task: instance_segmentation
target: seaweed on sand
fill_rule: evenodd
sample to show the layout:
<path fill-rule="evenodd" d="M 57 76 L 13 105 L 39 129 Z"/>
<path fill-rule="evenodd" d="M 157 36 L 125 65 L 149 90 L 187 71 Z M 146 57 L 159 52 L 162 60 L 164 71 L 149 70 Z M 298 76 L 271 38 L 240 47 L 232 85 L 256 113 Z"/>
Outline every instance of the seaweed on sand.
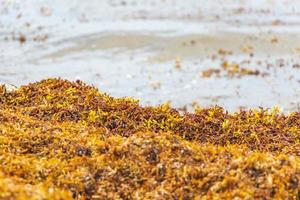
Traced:
<path fill-rule="evenodd" d="M 300 114 L 296 112 L 287 115 L 280 113 L 277 109 L 269 110 L 265 109 L 244 111 L 229 113 L 218 107 L 197 110 L 193 113 L 181 114 L 166 104 L 156 107 L 142 107 L 136 100 L 129 98 L 116 99 L 100 92 L 95 88 L 78 81 L 74 82 L 58 79 L 49 79 L 24 86 L 15 91 L 6 91 L 4 86 L 0 87 L 0 199 L 168 199 L 251 199 L 255 198 L 276 199 L 299 199 L 300 161 L 300 147 L 299 143 L 300 131 Z"/>

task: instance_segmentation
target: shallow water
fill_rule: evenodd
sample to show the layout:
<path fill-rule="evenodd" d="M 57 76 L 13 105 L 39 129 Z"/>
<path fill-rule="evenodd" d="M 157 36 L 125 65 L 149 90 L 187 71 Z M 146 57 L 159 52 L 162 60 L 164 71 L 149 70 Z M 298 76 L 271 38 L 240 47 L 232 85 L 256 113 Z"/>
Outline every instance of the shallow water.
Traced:
<path fill-rule="evenodd" d="M 189 0 L 185 1 L 173 0 L 141 0 L 137 1 L 95 0 L 84 1 L 74 0 L 34 0 L 30 1 L 12 0 L 0 0 L 0 82 L 13 84 L 17 86 L 49 77 L 61 77 L 73 80 L 81 79 L 116 97 L 131 96 L 140 99 L 143 105 L 155 105 L 168 101 L 175 107 L 191 106 L 197 104 L 203 107 L 217 104 L 231 111 L 241 108 L 267 107 L 280 106 L 286 111 L 298 110 L 300 103 L 300 68 L 297 64 L 300 59 L 300 2 L 289 0 L 226 1 L 226 4 L 220 1 Z M 260 70 L 261 75 L 228 76 L 220 66 L 225 61 L 236 63 L 241 67 Z M 203 71 L 212 68 L 221 69 L 221 76 L 202 77 Z"/>

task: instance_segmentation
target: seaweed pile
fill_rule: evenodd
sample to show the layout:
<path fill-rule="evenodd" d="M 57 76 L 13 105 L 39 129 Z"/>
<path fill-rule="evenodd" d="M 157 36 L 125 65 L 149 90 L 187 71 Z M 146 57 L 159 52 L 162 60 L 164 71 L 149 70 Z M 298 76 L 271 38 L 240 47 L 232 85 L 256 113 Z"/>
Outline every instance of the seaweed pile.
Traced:
<path fill-rule="evenodd" d="M 300 112 L 284 114 L 275 109 L 271 110 L 266 109 L 243 111 L 229 113 L 220 107 L 199 108 L 193 113 L 181 114 L 167 104 L 155 107 L 142 107 L 137 100 L 129 98 L 113 98 L 80 81 L 72 82 L 59 79 L 49 79 L 21 87 L 15 91 L 7 91 L 4 86 L 0 86 L 0 199 L 146 199 L 257 199 L 300 199 Z"/>

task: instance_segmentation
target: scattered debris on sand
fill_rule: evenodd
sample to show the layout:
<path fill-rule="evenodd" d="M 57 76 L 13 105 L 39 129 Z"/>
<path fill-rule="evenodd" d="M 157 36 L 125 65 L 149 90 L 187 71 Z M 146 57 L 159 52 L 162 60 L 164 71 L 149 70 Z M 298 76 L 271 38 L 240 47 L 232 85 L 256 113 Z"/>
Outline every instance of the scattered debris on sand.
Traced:
<path fill-rule="evenodd" d="M 230 63 L 226 61 L 224 61 L 221 65 L 221 69 L 212 68 L 205 70 L 201 72 L 201 76 L 205 78 L 209 78 L 214 75 L 219 78 L 222 76 L 225 76 L 230 78 L 237 77 L 239 78 L 243 76 L 252 75 L 257 76 L 261 76 L 263 77 L 268 75 L 268 73 L 264 73 L 258 70 L 249 69 L 244 67 L 240 67 L 240 65 L 236 63 Z"/>

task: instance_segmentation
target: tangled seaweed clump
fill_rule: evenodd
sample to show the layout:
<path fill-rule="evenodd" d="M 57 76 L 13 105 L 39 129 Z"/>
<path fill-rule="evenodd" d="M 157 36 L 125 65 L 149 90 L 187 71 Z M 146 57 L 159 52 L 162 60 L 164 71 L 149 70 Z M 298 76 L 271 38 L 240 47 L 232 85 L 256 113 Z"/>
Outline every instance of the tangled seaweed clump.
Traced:
<path fill-rule="evenodd" d="M 181 114 L 167 104 L 156 107 L 141 107 L 137 101 L 130 98 L 113 98 L 79 81 L 74 82 L 58 79 L 49 79 L 21 87 L 15 91 L 7 91 L 4 86 L 0 86 L 0 199 L 173 199 L 251 199 L 255 198 L 276 199 L 300 199 L 300 189 L 300 113 L 296 112 L 286 115 L 276 109 L 272 110 L 263 109 L 229 113 L 218 107 L 206 109 L 198 109 L 193 113 Z"/>

